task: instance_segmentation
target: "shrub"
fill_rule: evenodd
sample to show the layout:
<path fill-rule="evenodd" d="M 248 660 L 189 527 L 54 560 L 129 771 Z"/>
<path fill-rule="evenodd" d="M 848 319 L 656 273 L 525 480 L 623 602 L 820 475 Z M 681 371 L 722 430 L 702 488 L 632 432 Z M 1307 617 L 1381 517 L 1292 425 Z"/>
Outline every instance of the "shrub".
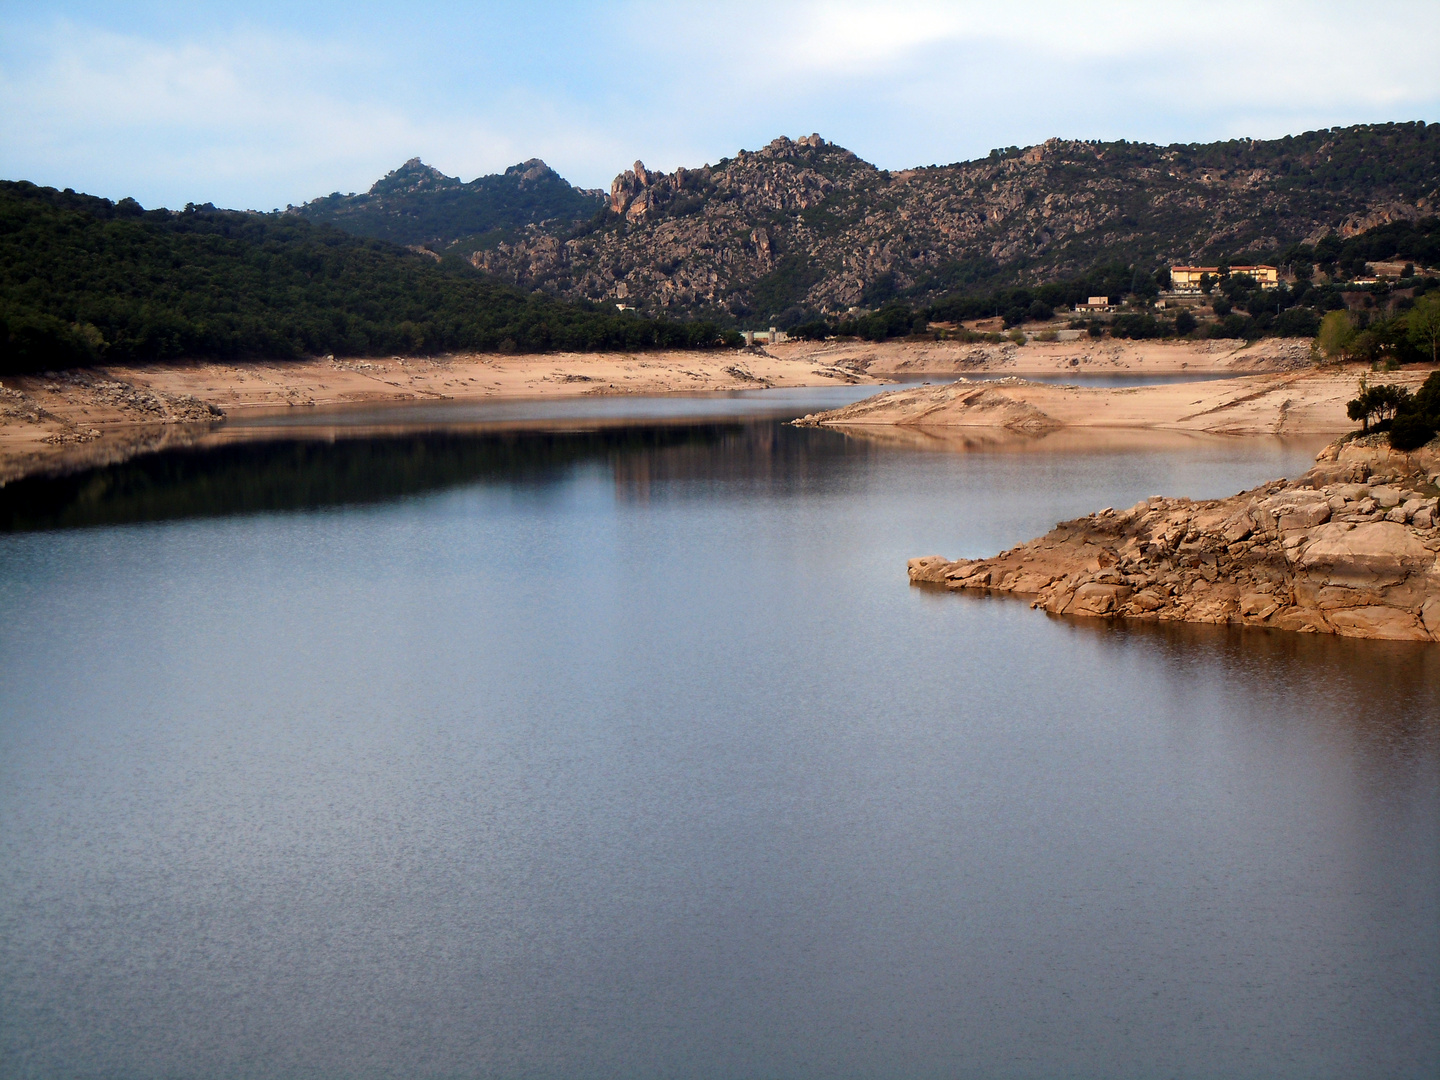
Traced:
<path fill-rule="evenodd" d="M 1168 325 L 1147 314 L 1124 314 L 1118 316 L 1113 320 L 1111 328 L 1112 336 L 1119 338 L 1146 339 L 1164 336 Z"/>
<path fill-rule="evenodd" d="M 1362 430 L 1369 431 L 1373 416 L 1378 426 L 1384 424 L 1400 414 L 1409 413 L 1415 410 L 1416 399 L 1405 388 L 1390 384 L 1367 386 L 1362 379 L 1359 396 L 1347 403 L 1347 415 L 1350 419 L 1362 421 Z"/>
<path fill-rule="evenodd" d="M 1276 337 L 1315 337 L 1319 332 L 1321 324 L 1320 316 L 1311 308 L 1292 308 L 1281 313 L 1273 322 L 1272 331 Z"/>
<path fill-rule="evenodd" d="M 1397 417 L 1392 421 L 1389 433 L 1389 440 L 1392 447 L 1397 450 L 1406 451 L 1414 450 L 1428 443 L 1436 434 L 1436 426 L 1429 418 L 1413 413 L 1408 413 Z"/>

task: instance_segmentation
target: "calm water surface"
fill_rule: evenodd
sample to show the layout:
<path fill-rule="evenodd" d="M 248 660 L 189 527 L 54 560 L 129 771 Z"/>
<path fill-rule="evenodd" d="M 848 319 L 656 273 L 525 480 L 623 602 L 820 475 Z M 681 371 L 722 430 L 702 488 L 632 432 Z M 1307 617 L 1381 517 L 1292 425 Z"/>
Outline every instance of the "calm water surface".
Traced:
<path fill-rule="evenodd" d="M 1211 497 L 1306 468 L 1314 444 L 1206 440 L 1149 451 L 1014 449 L 956 454 L 880 444 L 720 410 L 697 422 L 522 433 L 453 430 L 229 443 L 0 492 L 0 746 L 0 1077 L 1434 1077 L 1440 1063 L 1440 648 L 1212 628 L 1159 628 L 1053 618 L 1019 603 L 909 589 L 903 560 L 916 554 L 981 555 L 1040 533 L 1059 519 L 1161 492 Z"/>

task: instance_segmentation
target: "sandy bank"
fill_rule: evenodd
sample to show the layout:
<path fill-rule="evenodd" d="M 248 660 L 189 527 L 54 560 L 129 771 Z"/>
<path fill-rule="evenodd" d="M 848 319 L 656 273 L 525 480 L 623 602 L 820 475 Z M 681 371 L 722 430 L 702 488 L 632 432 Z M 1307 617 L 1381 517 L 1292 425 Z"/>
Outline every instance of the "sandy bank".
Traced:
<path fill-rule="evenodd" d="M 1100 387 L 1035 383 L 1018 379 L 995 382 L 962 379 L 956 382 L 890 391 L 840 409 L 808 416 L 798 423 L 859 429 L 880 426 L 927 429 L 960 428 L 1000 429 L 1037 435 L 1062 429 L 1087 428 L 1165 429 L 1235 435 L 1287 435 L 1344 432 L 1354 426 L 1346 415 L 1346 402 L 1355 397 L 1362 368 L 1351 371 L 1307 371 L 1250 375 L 1195 383 L 1184 382 L 1138 387 Z M 1416 388 L 1426 379 L 1427 371 L 1407 371 L 1384 375 L 1385 380 Z"/>
<path fill-rule="evenodd" d="M 947 589 L 992 591 L 1032 598 L 1032 605 L 1057 615 L 1253 625 L 1295 631 L 1408 641 L 1440 641 L 1440 487 L 1440 442 L 1412 454 L 1396 454 L 1383 445 L 1333 444 L 1320 454 L 1316 468 L 1296 482 L 1276 481 L 1228 499 L 1197 502 L 1154 497 L 1124 511 L 1106 510 L 1059 525 L 1047 535 L 986 559 L 950 561 L 939 555 L 912 559 L 907 568 L 911 583 Z"/>

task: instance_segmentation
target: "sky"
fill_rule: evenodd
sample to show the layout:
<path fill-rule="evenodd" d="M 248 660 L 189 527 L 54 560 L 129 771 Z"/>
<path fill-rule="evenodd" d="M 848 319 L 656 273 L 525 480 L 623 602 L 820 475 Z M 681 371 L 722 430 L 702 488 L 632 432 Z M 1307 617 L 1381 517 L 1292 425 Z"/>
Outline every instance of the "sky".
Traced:
<path fill-rule="evenodd" d="M 992 147 L 1033 144 L 1052 136 L 1165 143 L 1272 137 L 1356 122 L 1440 120 L 1440 1 L 1382 4 L 1208 0 L 1197 4 L 891 1 L 887 2 L 594 2 L 280 2 L 0 0 L 0 175 L 158 206 L 192 202 L 268 210 L 338 191 L 360 191 L 412 156 L 467 180 L 539 156 L 578 186 L 603 187 L 637 159 L 664 171 L 711 162 L 783 135 L 818 133 L 886 169 L 984 157 Z"/>

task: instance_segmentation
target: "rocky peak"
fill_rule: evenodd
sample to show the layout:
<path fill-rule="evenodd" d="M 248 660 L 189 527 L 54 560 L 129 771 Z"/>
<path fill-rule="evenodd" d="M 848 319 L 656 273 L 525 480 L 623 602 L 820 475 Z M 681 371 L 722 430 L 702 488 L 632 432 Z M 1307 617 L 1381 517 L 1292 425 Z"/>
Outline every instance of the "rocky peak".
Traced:
<path fill-rule="evenodd" d="M 637 160 L 632 168 L 616 176 L 612 183 L 610 191 L 610 208 L 613 213 L 625 214 L 637 196 L 652 183 L 652 176 L 641 161 Z M 643 204 L 639 211 L 639 215 L 643 215 L 645 208 Z"/>
<path fill-rule="evenodd" d="M 460 186 L 461 182 L 458 178 L 448 177 L 439 170 L 426 164 L 419 157 L 414 157 L 376 182 L 368 192 L 372 195 L 391 195 L 441 189 Z"/>
<path fill-rule="evenodd" d="M 518 164 L 508 167 L 505 171 L 504 176 L 517 178 L 522 187 L 531 182 L 550 178 L 561 179 L 542 159 L 532 158 Z"/>
<path fill-rule="evenodd" d="M 542 221 L 555 222 L 565 229 L 593 215 L 604 193 L 575 190 L 542 160 L 535 157 L 511 166 L 502 173 L 481 176 L 467 183 L 445 174 L 414 157 L 375 183 L 367 194 L 347 196 L 337 194 L 308 203 L 297 211 L 313 220 L 328 222 L 356 234 L 434 250 L 499 231 L 523 228 Z"/>

